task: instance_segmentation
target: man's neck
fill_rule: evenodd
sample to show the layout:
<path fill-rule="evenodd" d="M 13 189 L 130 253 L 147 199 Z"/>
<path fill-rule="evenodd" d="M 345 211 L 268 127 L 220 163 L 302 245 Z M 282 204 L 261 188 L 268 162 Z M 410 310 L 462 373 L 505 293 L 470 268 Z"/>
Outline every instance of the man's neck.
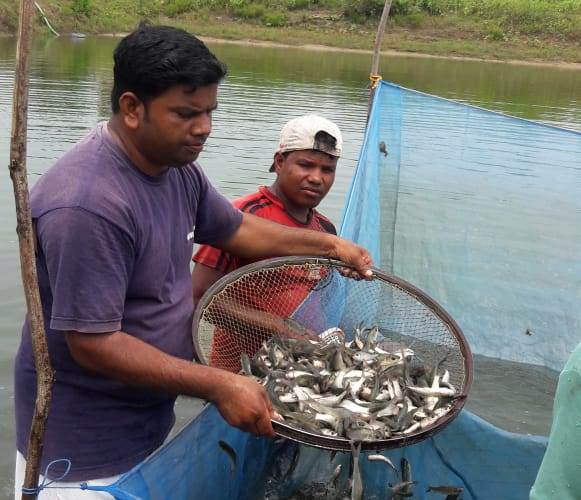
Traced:
<path fill-rule="evenodd" d="M 282 201 L 284 207 L 286 212 L 292 217 L 299 222 L 304 224 L 308 223 L 311 212 L 310 208 L 299 207 L 293 204 L 289 201 L 278 187 L 276 182 L 270 186 L 269 190 Z"/>
<path fill-rule="evenodd" d="M 164 173 L 170 167 L 159 167 L 148 160 L 139 150 L 130 134 L 125 130 L 118 117 L 114 115 L 107 123 L 107 129 L 112 139 L 126 154 L 137 169 L 149 176 L 156 177 Z"/>

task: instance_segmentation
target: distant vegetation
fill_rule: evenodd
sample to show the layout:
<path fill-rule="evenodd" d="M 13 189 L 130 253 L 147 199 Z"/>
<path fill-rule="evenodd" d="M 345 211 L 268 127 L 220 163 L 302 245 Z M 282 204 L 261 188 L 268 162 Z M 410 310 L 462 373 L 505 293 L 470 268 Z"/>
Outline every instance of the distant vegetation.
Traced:
<path fill-rule="evenodd" d="M 408 23 L 415 28 L 421 26 L 428 16 L 453 16 L 480 20 L 486 22 L 491 35 L 496 38 L 504 38 L 516 33 L 527 35 L 558 35 L 581 42 L 581 0 L 392 0 L 391 15 L 398 21 Z M 359 16 L 363 19 L 380 16 L 383 6 L 382 0 L 345 0 L 344 10 L 345 14 L 355 19 Z"/>
<path fill-rule="evenodd" d="M 38 0 L 57 29 L 93 33 L 129 31 L 142 18 L 184 26 L 195 26 L 198 33 L 214 36 L 253 38 L 288 42 L 290 30 L 311 32 L 307 42 L 356 47 L 360 43 L 344 41 L 349 37 L 353 40 L 364 35 L 368 38 L 374 33 L 383 8 L 383 0 Z M 581 53 L 581 0 L 393 0 L 388 31 L 395 34 L 400 47 L 413 47 L 413 40 L 418 41 L 417 49 L 422 51 L 432 43 L 435 51 L 443 51 L 445 46 L 455 53 L 478 52 L 477 41 L 496 42 L 497 52 L 502 52 L 500 45 L 525 47 L 529 52 L 550 57 L 549 52 L 559 53 L 559 47 L 566 47 L 568 54 Z M 0 0 L 0 32 L 14 32 L 16 28 L 18 0 Z M 286 29 L 283 41 L 265 28 Z M 581 56 L 573 56 L 573 60 L 581 60 Z"/>

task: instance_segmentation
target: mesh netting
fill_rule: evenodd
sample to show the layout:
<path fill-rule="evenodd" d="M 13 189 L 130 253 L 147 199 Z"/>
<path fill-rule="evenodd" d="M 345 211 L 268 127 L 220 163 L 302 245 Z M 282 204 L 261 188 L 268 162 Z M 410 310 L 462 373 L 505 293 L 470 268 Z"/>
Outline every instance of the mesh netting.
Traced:
<path fill-rule="evenodd" d="M 330 328 L 338 327 L 343 330 L 347 341 L 352 340 L 357 326 L 379 327 L 378 344 L 388 349 L 392 346 L 404 346 L 413 350 L 415 360 L 427 366 L 450 371 L 450 381 L 458 390 L 458 397 L 453 403 L 451 411 L 432 426 L 407 436 L 366 443 L 368 449 L 400 446 L 417 441 L 437 427 L 449 422 L 461 407 L 471 381 L 471 357 L 461 332 L 452 319 L 434 302 L 419 290 L 405 282 L 377 271 L 373 280 L 354 280 L 343 275 L 340 264 L 332 261 L 309 258 L 281 258 L 250 265 L 226 276 L 212 287 L 200 301 L 194 322 L 196 351 L 201 362 L 235 372 L 240 371 L 242 352 L 252 358 L 273 335 L 284 337 L 300 337 L 306 334 L 317 335 Z M 289 424 L 277 424 L 278 433 L 306 443 L 330 449 L 350 449 L 347 440 L 308 433 Z"/>
<path fill-rule="evenodd" d="M 311 291 L 320 285 L 322 276 L 318 273 L 324 269 L 320 266 L 285 266 L 278 268 L 267 268 L 251 271 L 246 274 L 234 273 L 228 275 L 228 284 L 224 286 L 218 283 L 218 291 L 214 288 L 208 291 L 201 302 L 201 312 L 195 340 L 198 354 L 202 362 L 234 372 L 240 371 L 240 359 L 242 351 L 253 357 L 263 343 L 271 337 L 273 333 L 283 333 L 293 326 L 282 321 L 285 317 L 289 319 Z M 318 328 L 313 324 L 304 325 L 312 329 Z"/>

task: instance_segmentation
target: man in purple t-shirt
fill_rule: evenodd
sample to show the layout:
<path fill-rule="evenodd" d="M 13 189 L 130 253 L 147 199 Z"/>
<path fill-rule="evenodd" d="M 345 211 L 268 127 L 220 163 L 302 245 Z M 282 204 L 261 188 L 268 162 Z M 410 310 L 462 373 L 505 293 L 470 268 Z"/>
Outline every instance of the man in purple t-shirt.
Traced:
<path fill-rule="evenodd" d="M 44 174 L 30 194 L 36 235 L 38 276 L 51 361 L 56 374 L 46 431 L 41 471 L 54 459 L 70 458 L 72 467 L 65 481 L 83 481 L 114 476 L 130 469 L 162 444 L 174 422 L 173 405 L 179 393 L 212 401 L 229 424 L 259 435 L 274 435 L 270 419 L 276 417 L 264 389 L 251 379 L 191 362 L 193 355 L 191 324 L 193 311 L 189 265 L 194 242 L 212 245 L 247 259 L 273 255 L 310 254 L 338 258 L 355 266 L 363 276 L 370 273 L 371 258 L 363 248 L 329 234 L 285 227 L 234 209 L 211 185 L 196 161 L 210 133 L 212 111 L 216 109 L 218 84 L 225 75 L 225 68 L 198 38 L 175 28 L 143 26 L 123 39 L 114 52 L 113 115 L 109 122 L 100 124 Z M 26 320 L 15 366 L 15 395 L 18 459 L 23 464 L 36 394 L 36 374 L 32 356 L 29 324 Z M 51 468 L 51 477 L 62 474 L 62 467 Z"/>

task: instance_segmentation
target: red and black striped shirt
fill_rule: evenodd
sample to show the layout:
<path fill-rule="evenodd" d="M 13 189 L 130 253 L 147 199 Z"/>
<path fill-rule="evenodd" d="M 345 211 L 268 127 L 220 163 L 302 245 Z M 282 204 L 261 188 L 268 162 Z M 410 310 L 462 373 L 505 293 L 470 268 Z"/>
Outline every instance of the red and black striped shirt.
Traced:
<path fill-rule="evenodd" d="M 288 226 L 336 234 L 336 229 L 332 222 L 317 211 L 313 209 L 306 223 L 301 223 L 287 213 L 281 200 L 276 196 L 265 186 L 260 186 L 258 192 L 239 198 L 232 202 L 234 206 L 244 212 L 251 213 L 260 217 Z M 227 273 L 261 259 L 243 259 L 232 255 L 228 252 L 203 244 L 193 257 L 194 262 L 200 263 L 214 269 Z"/>

